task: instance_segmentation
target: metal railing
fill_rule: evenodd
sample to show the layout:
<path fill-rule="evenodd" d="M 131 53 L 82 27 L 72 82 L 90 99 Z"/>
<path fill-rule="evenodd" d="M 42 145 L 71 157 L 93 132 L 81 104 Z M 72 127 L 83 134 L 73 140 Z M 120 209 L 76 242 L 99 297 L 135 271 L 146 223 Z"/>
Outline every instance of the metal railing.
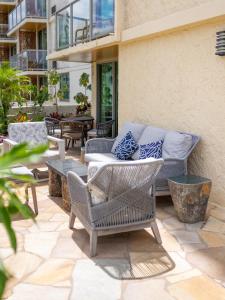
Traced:
<path fill-rule="evenodd" d="M 62 9 L 56 13 L 56 49 L 58 50 L 82 43 L 100 38 L 114 33 L 114 17 L 115 5 L 114 0 L 76 0 Z"/>
<path fill-rule="evenodd" d="M 11 13 L 10 13 L 8 17 L 9 31 L 11 30 L 20 23 L 26 18 L 47 18 L 46 5 L 46 0 L 23 0 L 23 1 L 19 3 Z"/>
<path fill-rule="evenodd" d="M 0 0 L 0 4 L 1 2 L 8 3 L 6 2 L 10 3 L 13 3 L 17 1 L 15 0 Z"/>
<path fill-rule="evenodd" d="M 47 62 L 46 58 L 47 54 L 47 50 L 26 50 L 16 55 L 11 57 L 10 60 L 11 67 L 15 68 L 22 71 L 46 71 L 47 69 Z"/>

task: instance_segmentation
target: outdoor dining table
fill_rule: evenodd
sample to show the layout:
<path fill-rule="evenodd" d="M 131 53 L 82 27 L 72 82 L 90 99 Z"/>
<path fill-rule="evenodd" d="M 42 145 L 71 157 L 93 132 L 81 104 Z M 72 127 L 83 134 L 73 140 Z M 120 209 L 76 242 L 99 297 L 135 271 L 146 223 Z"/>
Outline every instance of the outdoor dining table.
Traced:
<path fill-rule="evenodd" d="M 62 121 L 69 123 L 73 123 L 80 122 L 84 123 L 85 127 L 84 132 L 84 138 L 88 139 L 87 138 L 87 131 L 91 129 L 93 129 L 93 125 L 94 119 L 92 116 L 77 116 L 73 117 L 63 118 Z M 84 145 L 84 139 L 82 139 L 82 144 L 81 142 L 82 146 L 81 144 L 82 148 Z M 88 124 L 90 124 L 90 128 L 88 128 Z"/>

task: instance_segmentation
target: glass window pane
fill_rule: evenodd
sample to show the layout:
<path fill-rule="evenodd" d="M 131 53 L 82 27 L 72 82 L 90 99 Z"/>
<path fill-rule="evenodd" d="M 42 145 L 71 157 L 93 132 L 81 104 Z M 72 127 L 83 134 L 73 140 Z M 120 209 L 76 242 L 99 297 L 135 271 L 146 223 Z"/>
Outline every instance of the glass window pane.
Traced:
<path fill-rule="evenodd" d="M 62 73 L 64 74 L 60 74 L 60 88 L 62 91 L 63 99 L 62 97 L 61 101 L 65 100 L 63 101 L 68 101 L 70 97 L 70 86 L 69 73 Z"/>
<path fill-rule="evenodd" d="M 21 2 L 21 17 L 23 20 L 26 16 L 26 0 L 25 0 Z"/>
<path fill-rule="evenodd" d="M 93 30 L 92 34 L 94 38 L 107 35 L 114 32 L 114 0 L 93 0 L 93 17 L 92 15 L 93 21 Z"/>
<path fill-rule="evenodd" d="M 90 11 L 90 1 L 88 0 L 82 0 L 73 4 L 73 9 L 72 7 L 73 15 L 73 44 L 77 44 L 88 40 L 90 35 L 90 17 L 89 19 Z"/>
<path fill-rule="evenodd" d="M 70 7 L 67 7 L 67 8 L 61 11 L 57 14 L 57 48 L 59 49 L 68 47 L 70 44 Z"/>

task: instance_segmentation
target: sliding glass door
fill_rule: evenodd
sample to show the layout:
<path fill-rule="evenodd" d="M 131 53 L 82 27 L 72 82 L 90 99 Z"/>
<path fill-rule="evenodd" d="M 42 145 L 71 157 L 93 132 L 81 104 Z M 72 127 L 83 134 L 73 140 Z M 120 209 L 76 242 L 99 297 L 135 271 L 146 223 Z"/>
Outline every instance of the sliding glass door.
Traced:
<path fill-rule="evenodd" d="M 111 62 L 109 63 L 98 64 L 97 69 L 97 118 L 98 122 L 106 122 L 111 120 L 115 120 L 113 128 L 112 136 L 115 136 L 117 134 L 118 120 L 118 66 L 117 62 Z"/>

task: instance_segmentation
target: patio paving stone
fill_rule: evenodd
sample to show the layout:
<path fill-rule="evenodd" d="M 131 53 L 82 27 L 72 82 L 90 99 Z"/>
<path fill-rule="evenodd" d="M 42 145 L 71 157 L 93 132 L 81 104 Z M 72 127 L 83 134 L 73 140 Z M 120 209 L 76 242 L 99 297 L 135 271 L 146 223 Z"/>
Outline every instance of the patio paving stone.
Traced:
<path fill-rule="evenodd" d="M 179 231 L 174 231 L 170 232 L 172 233 L 175 238 L 176 236 L 176 238 L 180 244 L 193 243 L 201 243 L 201 241 L 197 233 L 196 232 L 186 231 L 181 230 Z"/>
<path fill-rule="evenodd" d="M 223 288 L 218 284 L 216 282 L 205 276 L 198 276 L 200 277 L 195 277 L 187 280 L 181 281 L 175 284 L 168 287 L 168 290 L 172 296 L 173 296 L 178 300 L 224 300 L 225 298 L 225 289 Z"/>
<path fill-rule="evenodd" d="M 24 245 L 25 251 L 31 252 L 36 254 L 42 257 L 47 258 L 49 257 L 53 249 L 56 244 L 59 233 L 57 232 L 36 232 L 34 233 L 28 233 L 25 237 L 25 241 Z"/>
<path fill-rule="evenodd" d="M 212 217 L 216 217 L 215 218 L 225 222 L 225 209 L 221 207 L 216 207 L 210 210 L 210 214 Z"/>
<path fill-rule="evenodd" d="M 77 300 L 75 299 L 84 300 L 119 300 L 121 296 L 121 282 L 118 280 L 112 277 L 112 275 L 104 270 L 106 268 L 112 268 L 116 266 L 122 273 L 121 266 L 121 261 L 116 262 L 115 260 L 79 260 L 77 263 L 72 276 L 73 284 L 72 292 L 69 300 Z M 114 274 L 114 270 L 110 270 Z"/>
<path fill-rule="evenodd" d="M 202 249 L 204 250 L 199 250 L 193 253 L 189 253 L 187 256 L 188 261 L 194 265 L 208 275 L 225 282 L 225 247 L 212 247 L 214 248 Z"/>
<path fill-rule="evenodd" d="M 34 284 L 41 285 L 45 285 L 70 286 L 70 280 L 72 272 L 74 265 L 74 261 L 70 260 L 62 259 L 50 259 L 45 262 L 31 275 L 27 278 L 26 278 L 24 282 Z"/>
<path fill-rule="evenodd" d="M 126 289 L 125 287 L 124 293 L 123 300 L 135 300 L 139 299 L 144 300 L 157 300 L 161 299 L 166 300 L 173 300 L 174 298 L 166 291 L 165 286 L 166 285 L 164 280 L 160 279 L 160 280 L 156 279 L 152 279 L 147 281 L 141 282 L 142 281 L 136 282 L 132 282 L 128 283 Z M 141 294 L 141 299 L 140 297 Z"/>
<path fill-rule="evenodd" d="M 62 288 L 47 286 L 42 286 L 27 284 L 20 284 L 14 288 L 13 295 L 12 295 L 7 299 L 10 300 L 61 300 L 68 300 L 69 298 L 70 289 L 68 288 Z"/>
<path fill-rule="evenodd" d="M 171 217 L 173 218 L 167 218 L 167 219 L 163 221 L 163 225 L 164 224 L 166 229 L 170 230 L 174 230 L 185 229 L 185 227 L 184 223 L 180 222 L 176 217 Z"/>
<path fill-rule="evenodd" d="M 210 247 L 216 247 L 225 246 L 225 235 L 212 232 L 203 231 L 202 230 L 199 234 L 203 241 Z"/>
<path fill-rule="evenodd" d="M 203 226 L 202 230 L 211 232 L 215 232 L 225 234 L 225 222 L 223 222 L 211 216 L 210 216 L 207 221 L 205 225 Z"/>
<path fill-rule="evenodd" d="M 225 235 L 213 232 L 202 230 L 202 223 L 192 224 L 184 224 L 178 221 L 170 200 L 157 202 L 157 220 L 163 244 L 159 245 L 154 238 L 150 227 L 137 231 L 98 238 L 97 257 L 89 258 L 89 236 L 78 219 L 76 219 L 74 230 L 68 228 L 69 214 L 62 209 L 62 198 L 48 197 L 48 188 L 47 183 L 37 188 L 37 194 L 39 209 L 39 214 L 36 219 L 38 227 L 30 220 L 17 219 L 13 223 L 18 239 L 18 252 L 16 257 L 12 252 L 4 227 L 0 226 L 0 255 L 17 276 L 9 280 L 3 299 L 12 300 L 105 300 L 159 299 L 168 300 L 220 300 L 224 299 L 225 284 L 224 271 Z M 209 287 L 209 296 L 204 293 L 205 286 Z"/>
<path fill-rule="evenodd" d="M 31 253 L 25 252 L 19 252 L 14 255 L 11 256 L 4 260 L 4 263 L 6 267 L 10 274 L 14 276 L 17 279 L 21 279 L 26 276 L 35 271 L 38 267 L 41 264 L 42 260 L 41 258 Z"/>

